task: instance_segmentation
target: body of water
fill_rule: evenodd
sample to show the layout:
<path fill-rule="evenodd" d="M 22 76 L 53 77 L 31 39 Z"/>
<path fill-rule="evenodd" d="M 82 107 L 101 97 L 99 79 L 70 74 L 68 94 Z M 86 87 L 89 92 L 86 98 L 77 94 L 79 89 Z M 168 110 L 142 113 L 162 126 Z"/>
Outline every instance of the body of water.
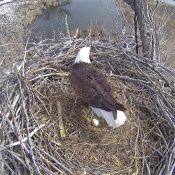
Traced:
<path fill-rule="evenodd" d="M 164 2 L 168 4 L 175 5 L 175 0 L 162 0 L 160 1 Z"/>
<path fill-rule="evenodd" d="M 42 15 L 39 16 L 33 24 L 32 27 L 33 32 L 38 33 L 40 33 L 44 32 L 48 37 L 50 34 L 53 34 L 53 30 L 57 32 L 61 31 L 62 32 L 66 31 L 65 30 L 65 15 L 67 15 L 68 21 L 68 23 L 70 30 L 77 30 L 75 29 L 80 28 L 82 29 L 87 27 L 91 25 L 98 25 L 102 26 L 109 32 L 111 32 L 117 30 L 117 31 L 121 30 L 121 21 L 118 8 L 117 8 L 115 0 L 66 0 L 64 1 L 63 1 L 62 5 L 58 7 L 47 8 Z"/>

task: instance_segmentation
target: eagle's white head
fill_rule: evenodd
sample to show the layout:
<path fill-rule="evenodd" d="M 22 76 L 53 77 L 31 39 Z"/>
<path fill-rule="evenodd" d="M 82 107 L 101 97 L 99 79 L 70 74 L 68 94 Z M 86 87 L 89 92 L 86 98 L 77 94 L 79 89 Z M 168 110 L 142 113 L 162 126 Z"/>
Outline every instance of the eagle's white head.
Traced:
<path fill-rule="evenodd" d="M 74 63 L 78 63 L 82 62 L 87 63 L 91 63 L 89 56 L 90 52 L 90 47 L 84 47 L 79 50 L 81 51 L 79 51 L 77 56 L 74 62 Z"/>

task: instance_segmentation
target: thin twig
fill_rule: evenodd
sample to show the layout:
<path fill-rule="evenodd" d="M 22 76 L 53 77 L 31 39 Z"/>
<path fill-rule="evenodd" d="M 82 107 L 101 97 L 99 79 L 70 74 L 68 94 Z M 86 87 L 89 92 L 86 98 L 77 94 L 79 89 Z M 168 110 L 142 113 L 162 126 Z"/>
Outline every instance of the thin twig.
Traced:
<path fill-rule="evenodd" d="M 39 130 L 45 126 L 45 124 L 43 124 L 33 130 L 29 135 L 30 136 L 26 137 L 21 140 L 10 144 L 5 146 L 6 147 L 0 148 L 0 151 L 2 151 L 6 149 L 8 149 L 21 144 L 22 143 L 26 142 L 28 139 L 28 137 L 31 137 L 29 138 L 33 137 L 34 134 Z"/>

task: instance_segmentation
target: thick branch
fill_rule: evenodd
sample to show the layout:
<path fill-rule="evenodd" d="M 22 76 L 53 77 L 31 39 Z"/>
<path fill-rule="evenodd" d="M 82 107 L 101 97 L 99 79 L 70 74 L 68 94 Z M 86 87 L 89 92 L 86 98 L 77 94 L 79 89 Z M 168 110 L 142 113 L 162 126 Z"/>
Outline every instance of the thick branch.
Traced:
<path fill-rule="evenodd" d="M 150 11 L 148 3 L 146 0 L 124 0 L 133 10 L 135 13 L 136 18 L 137 16 L 137 21 L 139 26 L 140 36 L 140 38 L 142 42 L 142 52 L 144 56 L 155 61 L 156 59 L 157 61 L 157 54 L 158 54 L 156 50 L 158 50 L 155 48 L 158 48 L 158 44 L 156 34 L 155 24 L 152 15 L 150 15 Z"/>

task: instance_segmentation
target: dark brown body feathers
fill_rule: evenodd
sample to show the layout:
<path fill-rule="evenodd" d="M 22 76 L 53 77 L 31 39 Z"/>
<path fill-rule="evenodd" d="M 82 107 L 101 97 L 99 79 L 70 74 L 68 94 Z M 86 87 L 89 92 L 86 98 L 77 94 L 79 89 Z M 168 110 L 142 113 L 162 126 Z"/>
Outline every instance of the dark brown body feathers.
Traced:
<path fill-rule="evenodd" d="M 91 106 L 93 107 L 102 109 L 108 111 L 114 111 L 119 110 L 124 111 L 126 110 L 124 106 L 116 101 L 113 97 L 111 92 L 111 88 L 107 81 L 106 82 L 106 78 L 102 73 L 102 72 L 92 65 L 87 63 L 77 63 L 73 65 L 73 66 L 69 76 L 71 85 L 77 94 L 78 95 Z"/>

